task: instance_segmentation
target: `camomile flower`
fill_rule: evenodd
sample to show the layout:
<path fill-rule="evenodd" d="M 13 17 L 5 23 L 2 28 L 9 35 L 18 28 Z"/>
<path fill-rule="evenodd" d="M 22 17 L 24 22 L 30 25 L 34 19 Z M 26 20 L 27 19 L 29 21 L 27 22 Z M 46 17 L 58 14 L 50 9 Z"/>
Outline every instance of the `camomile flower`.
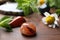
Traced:
<path fill-rule="evenodd" d="M 55 28 L 57 24 L 58 27 L 59 26 L 58 22 L 56 22 L 60 20 L 58 18 L 56 14 L 57 13 L 51 14 L 50 14 L 47 12 L 44 13 L 45 17 L 42 18 L 42 22 L 45 24 L 46 24 L 50 27 L 51 27 Z"/>
<path fill-rule="evenodd" d="M 41 8 L 46 8 L 47 7 L 46 2 L 46 0 L 38 0 L 38 7 Z"/>

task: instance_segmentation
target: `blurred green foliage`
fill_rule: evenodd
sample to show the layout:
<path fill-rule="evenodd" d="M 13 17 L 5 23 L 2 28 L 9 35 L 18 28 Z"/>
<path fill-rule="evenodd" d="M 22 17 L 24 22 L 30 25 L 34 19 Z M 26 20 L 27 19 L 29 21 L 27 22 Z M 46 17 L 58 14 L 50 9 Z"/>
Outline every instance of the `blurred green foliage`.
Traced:
<path fill-rule="evenodd" d="M 60 0 L 47 0 L 48 4 L 49 2 L 50 7 L 56 6 L 54 7 L 60 8 Z"/>
<path fill-rule="evenodd" d="M 36 6 L 37 4 L 37 0 L 16 0 L 16 1 L 18 4 L 17 8 L 20 9 L 21 9 L 25 12 L 24 13 L 25 16 L 29 14 L 31 11 L 32 9 L 33 12 L 38 12 L 39 11 Z M 31 10 L 30 10 L 30 9 L 31 9 Z"/>

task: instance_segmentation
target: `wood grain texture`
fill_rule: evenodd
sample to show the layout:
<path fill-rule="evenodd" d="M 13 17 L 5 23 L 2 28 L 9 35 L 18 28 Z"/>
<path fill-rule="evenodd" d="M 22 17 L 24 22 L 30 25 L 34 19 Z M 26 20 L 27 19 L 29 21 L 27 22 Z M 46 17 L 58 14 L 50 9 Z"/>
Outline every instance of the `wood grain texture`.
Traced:
<path fill-rule="evenodd" d="M 20 30 L 20 26 L 19 28 L 15 28 L 14 27 L 13 32 L 9 33 L 5 32 L 3 28 L 0 28 L 0 40 L 60 40 L 60 27 L 58 28 L 52 29 L 54 28 L 50 28 L 43 24 L 41 20 L 42 18 L 42 16 L 41 15 L 33 14 L 24 18 L 28 21 L 26 22 L 31 22 L 35 24 L 36 26 L 37 31 L 36 29 L 37 33 L 38 34 L 34 37 L 24 37 L 22 34 L 21 36 Z M 0 17 L 4 16 L 5 15 L 0 15 Z M 59 21 L 59 23 L 60 23 L 60 22 Z"/>

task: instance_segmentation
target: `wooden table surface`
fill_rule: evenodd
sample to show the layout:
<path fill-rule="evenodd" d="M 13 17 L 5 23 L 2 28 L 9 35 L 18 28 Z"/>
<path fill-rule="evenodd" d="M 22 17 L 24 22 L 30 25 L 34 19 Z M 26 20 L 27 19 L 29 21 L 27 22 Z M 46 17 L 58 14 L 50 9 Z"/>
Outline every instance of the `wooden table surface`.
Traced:
<path fill-rule="evenodd" d="M 50 28 L 43 24 L 41 20 L 42 18 L 42 16 L 40 15 L 33 14 L 27 17 L 24 18 L 28 21 L 26 22 L 31 22 L 35 24 L 36 28 L 37 33 L 36 31 L 37 35 L 34 37 L 23 37 L 25 36 L 21 35 L 20 30 L 19 32 L 20 27 L 16 28 L 13 29 L 13 32 L 9 33 L 4 31 L 4 29 L 2 28 L 0 28 L 0 40 L 60 40 L 60 27 L 58 28 L 52 29 L 54 28 Z M 1 15 L 0 13 L 0 18 L 3 16 L 5 15 Z"/>

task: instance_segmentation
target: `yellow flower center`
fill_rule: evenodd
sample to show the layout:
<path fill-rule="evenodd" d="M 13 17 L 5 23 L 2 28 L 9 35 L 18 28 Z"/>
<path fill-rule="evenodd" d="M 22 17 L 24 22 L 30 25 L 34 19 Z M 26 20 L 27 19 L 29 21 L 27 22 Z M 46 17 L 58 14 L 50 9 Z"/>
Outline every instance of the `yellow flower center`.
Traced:
<path fill-rule="evenodd" d="M 52 16 L 48 16 L 47 18 L 46 16 L 46 21 L 49 25 L 50 24 L 54 23 L 55 19 L 56 18 Z"/>
<path fill-rule="evenodd" d="M 41 5 L 45 3 L 45 0 L 40 0 L 39 4 Z"/>

